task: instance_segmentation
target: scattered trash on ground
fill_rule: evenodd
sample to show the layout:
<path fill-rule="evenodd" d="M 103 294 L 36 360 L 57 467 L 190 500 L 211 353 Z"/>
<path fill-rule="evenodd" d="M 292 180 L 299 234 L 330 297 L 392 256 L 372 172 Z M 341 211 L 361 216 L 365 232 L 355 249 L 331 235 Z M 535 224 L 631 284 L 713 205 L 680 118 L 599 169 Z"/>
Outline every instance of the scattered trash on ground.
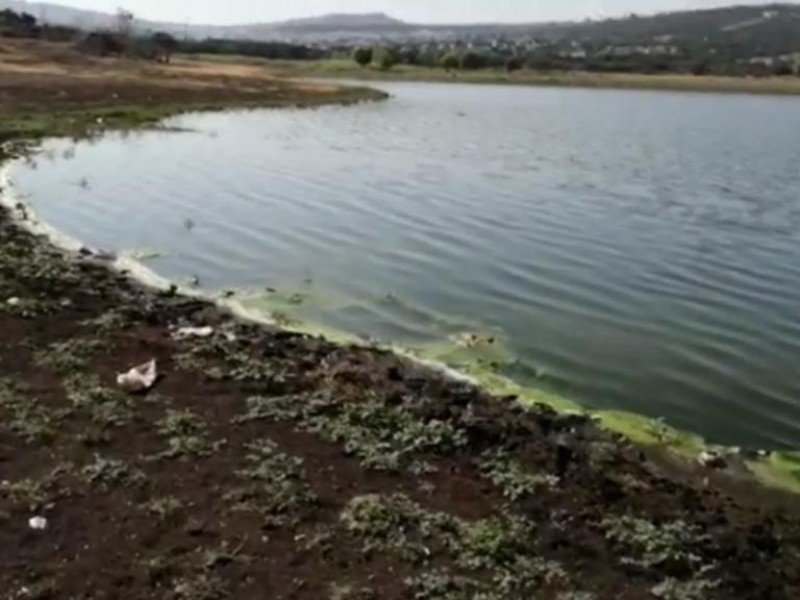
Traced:
<path fill-rule="evenodd" d="M 459 346 L 467 348 L 475 348 L 484 345 L 494 345 L 496 342 L 496 338 L 491 336 L 483 336 L 473 333 L 463 333 L 454 335 L 449 338 L 453 343 Z"/>
<path fill-rule="evenodd" d="M 152 388 L 158 378 L 155 358 L 147 363 L 132 368 L 126 373 L 118 375 L 117 380 L 118 385 L 127 392 L 132 393 L 137 393 L 146 391 Z"/>
<path fill-rule="evenodd" d="M 710 450 L 706 450 L 701 452 L 698 458 L 698 462 L 703 466 L 707 468 L 718 469 L 723 469 L 727 467 L 727 462 L 721 454 L 715 451 Z"/>
<path fill-rule="evenodd" d="M 214 332 L 213 327 L 209 326 L 203 327 L 184 327 L 180 328 L 172 334 L 173 339 L 180 340 L 191 338 L 207 338 L 212 336 Z"/>
<path fill-rule="evenodd" d="M 78 251 L 79 257 L 100 261 L 107 261 L 112 262 L 117 259 L 117 255 L 113 252 L 106 251 L 98 249 L 94 249 L 86 246 L 82 246 Z"/>

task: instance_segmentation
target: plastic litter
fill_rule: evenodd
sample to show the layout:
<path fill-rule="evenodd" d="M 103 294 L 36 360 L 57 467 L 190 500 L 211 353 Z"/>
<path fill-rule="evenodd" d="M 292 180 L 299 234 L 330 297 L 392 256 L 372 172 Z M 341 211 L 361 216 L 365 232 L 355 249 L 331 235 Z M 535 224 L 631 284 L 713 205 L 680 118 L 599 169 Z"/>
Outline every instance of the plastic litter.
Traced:
<path fill-rule="evenodd" d="M 720 453 L 713 451 L 708 450 L 701 452 L 698 458 L 698 462 L 703 466 L 707 468 L 718 469 L 724 469 L 728 465 L 726 460 Z"/>
<path fill-rule="evenodd" d="M 212 336 L 214 332 L 213 327 L 209 326 L 203 327 L 186 327 L 180 328 L 174 333 L 172 337 L 177 340 L 192 338 L 207 338 Z"/>
<path fill-rule="evenodd" d="M 152 388 L 158 378 L 156 360 L 154 359 L 146 363 L 132 368 L 126 373 L 117 375 L 117 384 L 125 391 L 131 393 L 137 393 L 146 391 Z"/>

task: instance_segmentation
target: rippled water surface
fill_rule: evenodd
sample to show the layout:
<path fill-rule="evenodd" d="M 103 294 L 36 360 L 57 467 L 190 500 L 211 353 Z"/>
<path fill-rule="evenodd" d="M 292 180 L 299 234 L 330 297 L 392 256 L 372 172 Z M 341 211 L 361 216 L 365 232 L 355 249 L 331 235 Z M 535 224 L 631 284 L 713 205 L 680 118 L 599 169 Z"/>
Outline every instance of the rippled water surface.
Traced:
<path fill-rule="evenodd" d="M 348 331 L 412 345 L 433 342 L 467 331 L 496 336 L 518 359 L 505 368 L 518 379 L 537 382 L 591 406 L 621 408 L 666 418 L 671 424 L 701 432 L 716 442 L 793 448 L 800 444 L 800 101 L 786 98 L 392 83 L 390 102 L 346 108 L 191 115 L 174 121 L 193 133 L 111 136 L 92 143 L 51 142 L 37 164 L 17 167 L 13 178 L 44 219 L 90 244 L 110 249 L 152 249 L 166 253 L 149 266 L 180 281 L 197 274 L 206 288 L 299 291 L 308 317 Z"/>

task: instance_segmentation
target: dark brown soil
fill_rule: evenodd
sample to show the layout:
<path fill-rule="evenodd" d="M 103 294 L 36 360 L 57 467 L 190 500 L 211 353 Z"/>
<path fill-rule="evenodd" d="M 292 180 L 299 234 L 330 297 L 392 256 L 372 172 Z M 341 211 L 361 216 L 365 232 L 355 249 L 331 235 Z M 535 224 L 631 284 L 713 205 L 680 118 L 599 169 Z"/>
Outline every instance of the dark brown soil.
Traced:
<path fill-rule="evenodd" d="M 524 410 L 511 398 L 496 398 L 381 350 L 336 346 L 326 341 L 239 322 L 203 302 L 148 291 L 88 259 L 67 257 L 11 224 L 5 212 L 0 223 L 0 589 L 4 598 L 115 598 L 472 599 L 550 598 L 569 599 L 795 599 L 800 597 L 800 512 L 795 498 L 732 482 L 612 437 L 583 417 L 561 417 L 546 409 Z M 129 397 L 116 391 L 116 373 L 155 357 L 163 377 L 149 394 Z M 177 342 L 170 335 L 175 325 L 214 325 L 214 337 Z M 28 522 L 34 515 L 47 518 L 46 530 L 33 530 Z"/>

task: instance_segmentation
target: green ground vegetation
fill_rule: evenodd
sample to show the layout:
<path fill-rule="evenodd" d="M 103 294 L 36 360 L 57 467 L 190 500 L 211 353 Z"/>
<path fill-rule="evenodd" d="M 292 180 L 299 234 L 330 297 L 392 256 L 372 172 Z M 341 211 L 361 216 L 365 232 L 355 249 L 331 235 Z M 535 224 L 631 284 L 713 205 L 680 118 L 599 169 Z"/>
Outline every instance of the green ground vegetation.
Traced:
<path fill-rule="evenodd" d="M 83 138 L 95 136 L 110 130 L 131 130 L 163 127 L 163 120 L 189 112 L 209 112 L 230 109 L 246 109 L 292 107 L 313 107 L 331 103 L 343 104 L 384 99 L 386 94 L 364 87 L 350 86 L 339 94 L 330 97 L 299 94 L 295 97 L 271 99 L 268 95 L 261 99 L 235 99 L 225 102 L 190 102 L 154 105 L 144 104 L 133 104 L 128 106 L 96 107 L 78 110 L 72 109 L 60 110 L 56 107 L 28 112 L 18 112 L 11 115 L 0 114 L 0 142 L 15 140 L 33 140 L 49 137 L 64 137 Z"/>
<path fill-rule="evenodd" d="M 467 70 L 451 68 L 398 64 L 390 68 L 381 68 L 376 65 L 361 67 L 349 59 L 305 60 L 301 61 L 285 60 L 255 59 L 249 58 L 248 62 L 259 61 L 267 68 L 282 76 L 316 78 L 333 78 L 366 81 L 406 81 L 483 84 L 504 84 L 530 86 L 625 89 L 790 95 L 800 95 L 800 77 L 766 77 L 762 78 L 680 74 L 605 73 L 579 71 L 551 71 L 523 69 L 509 71 L 506 67 Z M 217 56 L 215 60 L 236 62 L 240 58 L 235 56 Z"/>

